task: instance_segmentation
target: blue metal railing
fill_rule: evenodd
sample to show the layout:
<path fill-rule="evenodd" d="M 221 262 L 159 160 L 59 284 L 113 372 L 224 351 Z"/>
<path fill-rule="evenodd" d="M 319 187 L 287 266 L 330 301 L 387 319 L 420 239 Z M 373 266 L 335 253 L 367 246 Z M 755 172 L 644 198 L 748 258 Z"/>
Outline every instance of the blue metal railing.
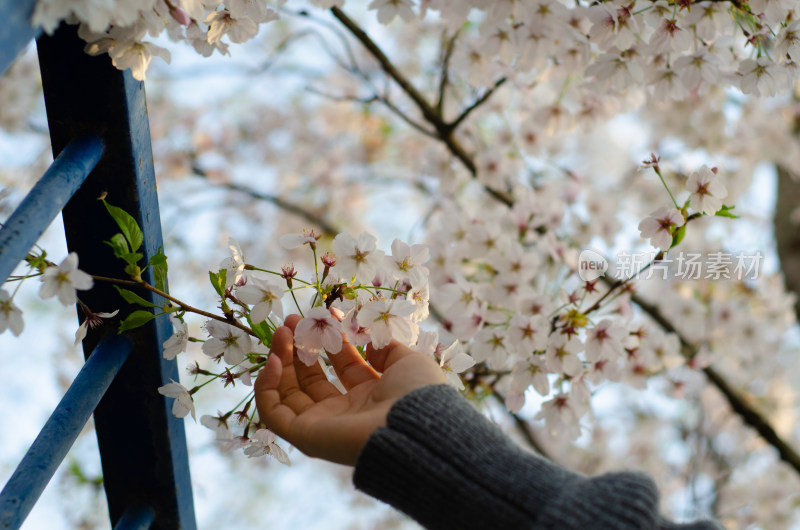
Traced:
<path fill-rule="evenodd" d="M 0 278 L 5 280 L 57 214 L 62 213 L 69 250 L 79 253 L 81 268 L 92 275 L 125 278 L 121 264 L 104 244 L 117 230 L 97 198 L 103 194 L 134 217 L 144 232 L 144 261 L 160 251 L 162 239 L 144 87 L 129 74 L 114 69 L 107 56 L 91 57 L 83 52 L 84 44 L 77 36 L 74 26 L 61 26 L 53 36 L 42 35 L 37 42 L 54 162 L 0 232 Z M 147 325 L 117 337 L 112 324 L 94 330 L 83 342 L 86 363 L 0 495 L 0 528 L 19 528 L 89 417 L 93 413 L 111 522 L 114 528 L 192 529 L 196 527 L 183 422 L 171 416 L 171 406 L 156 388 L 178 378 L 176 362 L 163 359 L 160 346 L 172 333 L 167 316 L 160 316 Z M 0 25 L 0 75 L 38 32 L 28 26 L 34 0 L 0 0 L 0 14 L 16 23 Z M 81 291 L 81 301 L 95 311 L 110 311 L 125 304 L 109 284 L 97 283 L 91 291 Z M 142 291 L 141 296 L 153 302 L 160 303 L 152 293 Z M 149 270 L 144 279 L 154 284 Z"/>

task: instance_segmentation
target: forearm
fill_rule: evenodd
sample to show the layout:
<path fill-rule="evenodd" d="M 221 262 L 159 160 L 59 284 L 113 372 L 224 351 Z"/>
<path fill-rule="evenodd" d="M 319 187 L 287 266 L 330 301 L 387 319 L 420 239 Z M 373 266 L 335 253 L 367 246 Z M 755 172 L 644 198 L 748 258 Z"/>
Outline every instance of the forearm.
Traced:
<path fill-rule="evenodd" d="M 484 418 L 453 390 L 442 386 L 431 386 L 415 391 L 401 400 L 391 409 L 386 426 L 374 433 L 360 454 L 354 477 L 357 487 L 407 513 L 428 528 L 546 528 L 573 529 L 595 528 L 641 530 L 659 528 L 662 520 L 658 516 L 658 492 L 652 480 L 638 473 L 618 473 L 587 479 L 522 450 Z M 708 524 L 697 529 L 714 529 L 716 525 Z"/>

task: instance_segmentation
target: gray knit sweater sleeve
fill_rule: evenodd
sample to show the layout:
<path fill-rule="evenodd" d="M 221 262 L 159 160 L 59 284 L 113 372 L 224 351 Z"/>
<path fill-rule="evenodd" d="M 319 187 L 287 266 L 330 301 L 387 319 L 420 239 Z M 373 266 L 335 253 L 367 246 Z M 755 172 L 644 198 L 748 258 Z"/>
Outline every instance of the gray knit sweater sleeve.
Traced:
<path fill-rule="evenodd" d="M 715 530 L 721 528 L 711 521 L 682 525 L 669 522 L 658 515 L 658 491 L 652 479 L 640 473 L 622 472 L 586 478 L 522 450 L 480 414 L 454 390 L 446 386 L 428 386 L 417 390 L 398 401 L 389 412 L 386 426 L 379 429 L 370 437 L 359 456 L 353 479 L 357 488 L 405 512 L 428 529 L 501 528 L 643 530 Z"/>

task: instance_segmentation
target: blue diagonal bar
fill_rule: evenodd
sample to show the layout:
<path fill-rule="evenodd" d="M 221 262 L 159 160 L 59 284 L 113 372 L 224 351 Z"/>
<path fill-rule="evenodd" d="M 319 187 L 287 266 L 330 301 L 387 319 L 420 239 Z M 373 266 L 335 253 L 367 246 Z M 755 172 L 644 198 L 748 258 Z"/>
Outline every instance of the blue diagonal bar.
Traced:
<path fill-rule="evenodd" d="M 114 530 L 146 530 L 150 528 L 155 518 L 155 512 L 152 507 L 144 505 L 136 505 L 127 509 L 114 527 Z"/>
<path fill-rule="evenodd" d="M 113 335 L 103 340 L 94 351 L 85 364 L 0 494 L 0 528 L 5 529 L 19 528 L 69 450 L 130 353 L 133 345 L 126 337 Z"/>
<path fill-rule="evenodd" d="M 0 76 L 3 73 L 30 41 L 41 33 L 40 29 L 35 29 L 30 26 L 30 21 L 35 5 L 35 0 L 0 0 L 0 12 L 3 16 L 3 22 L 0 26 Z"/>
<path fill-rule="evenodd" d="M 17 265 L 22 260 L 44 231 L 67 203 L 101 159 L 104 150 L 102 140 L 96 136 L 84 136 L 71 141 L 54 161 L 42 177 L 0 230 L 0 282 L 5 281 Z"/>

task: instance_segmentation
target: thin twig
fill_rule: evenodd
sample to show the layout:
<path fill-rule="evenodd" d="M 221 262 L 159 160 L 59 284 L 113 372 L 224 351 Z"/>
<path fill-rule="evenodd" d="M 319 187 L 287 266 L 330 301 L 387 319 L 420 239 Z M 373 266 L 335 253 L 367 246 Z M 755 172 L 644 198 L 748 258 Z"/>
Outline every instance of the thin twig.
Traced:
<path fill-rule="evenodd" d="M 437 133 L 437 138 L 446 145 L 449 150 L 467 169 L 473 177 L 477 177 L 477 168 L 472 157 L 454 136 L 454 128 L 449 126 L 437 111 L 413 85 L 394 65 L 366 32 L 362 29 L 339 8 L 333 7 L 331 12 L 365 47 L 378 62 L 383 70 L 387 73 L 414 102 L 422 114 L 425 120 L 433 126 Z M 497 200 L 510 207 L 514 203 L 509 195 L 484 185 L 485 190 Z"/>
<path fill-rule="evenodd" d="M 492 87 L 488 89 L 468 107 L 464 109 L 460 115 L 453 121 L 447 124 L 447 127 L 453 130 L 459 126 L 473 111 L 488 100 L 495 91 L 507 81 L 507 77 L 499 78 Z"/>
<path fill-rule="evenodd" d="M 234 319 L 230 319 L 208 312 L 185 303 L 164 292 L 144 281 L 140 282 L 129 280 L 92 275 L 94 280 L 115 284 L 138 287 L 148 290 L 174 303 L 186 311 L 197 314 L 216 320 L 220 321 L 238 328 L 255 337 L 257 336 L 252 329 Z"/>
<path fill-rule="evenodd" d="M 332 237 L 338 234 L 340 230 L 322 217 L 313 213 L 302 207 L 286 200 L 276 195 L 263 193 L 241 185 L 227 182 L 215 184 L 215 186 L 242 193 L 247 195 L 255 199 L 269 202 L 282 209 L 306 220 L 319 227 L 322 231 L 324 235 Z M 193 164 L 192 171 L 195 175 L 201 178 L 207 178 L 205 171 L 201 168 Z"/>
<path fill-rule="evenodd" d="M 436 111 L 439 116 L 443 118 L 443 111 L 447 86 L 449 82 L 449 65 L 455 47 L 455 43 L 460 32 L 460 27 L 450 39 L 446 39 L 446 31 L 443 35 L 443 53 L 440 77 L 437 103 L 436 104 Z"/>

